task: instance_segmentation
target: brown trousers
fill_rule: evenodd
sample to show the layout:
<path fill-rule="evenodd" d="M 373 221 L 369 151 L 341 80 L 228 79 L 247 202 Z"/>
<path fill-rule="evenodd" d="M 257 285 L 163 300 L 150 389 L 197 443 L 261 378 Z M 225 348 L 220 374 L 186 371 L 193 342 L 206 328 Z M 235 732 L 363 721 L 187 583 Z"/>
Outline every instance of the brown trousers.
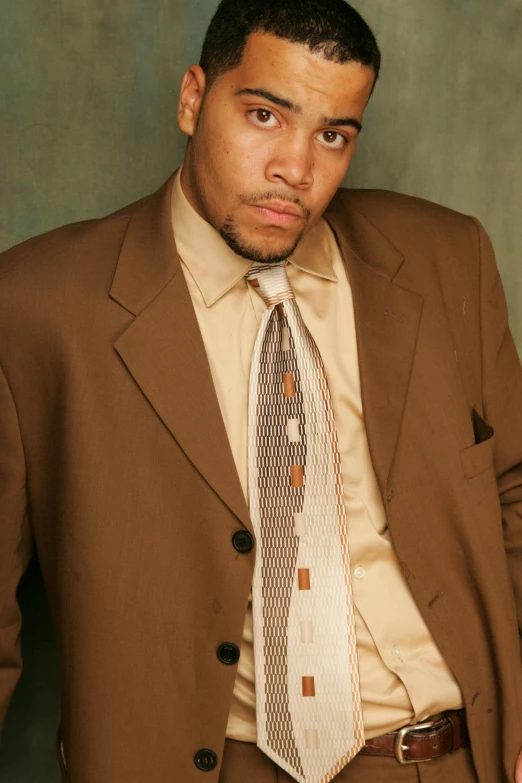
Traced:
<path fill-rule="evenodd" d="M 394 758 L 382 757 L 358 756 L 334 779 L 336 783 L 479 783 L 469 749 L 461 749 L 453 754 L 447 754 L 439 759 L 412 765 L 402 766 Z M 219 783 L 293 783 L 293 779 L 273 762 L 253 744 L 227 740 L 226 741 Z"/>

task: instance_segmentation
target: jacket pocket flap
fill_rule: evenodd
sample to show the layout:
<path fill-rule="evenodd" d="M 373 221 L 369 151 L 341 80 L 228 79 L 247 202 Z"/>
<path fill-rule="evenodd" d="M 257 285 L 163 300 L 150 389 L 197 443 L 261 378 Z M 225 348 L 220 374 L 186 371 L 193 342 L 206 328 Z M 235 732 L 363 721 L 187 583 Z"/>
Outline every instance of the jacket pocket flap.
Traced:
<path fill-rule="evenodd" d="M 494 430 L 488 422 L 473 408 L 472 418 L 476 444 L 460 450 L 460 454 L 464 477 L 467 479 L 480 474 L 493 466 L 493 456 Z"/>

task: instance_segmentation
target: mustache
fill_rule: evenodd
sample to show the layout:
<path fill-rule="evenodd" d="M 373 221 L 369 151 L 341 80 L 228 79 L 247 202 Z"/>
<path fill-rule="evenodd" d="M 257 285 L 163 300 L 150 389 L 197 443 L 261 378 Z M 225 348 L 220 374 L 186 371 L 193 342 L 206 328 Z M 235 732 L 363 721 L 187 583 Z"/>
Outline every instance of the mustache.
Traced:
<path fill-rule="evenodd" d="M 311 210 L 306 207 L 299 199 L 292 195 L 285 194 L 283 191 L 265 191 L 249 195 L 242 195 L 239 197 L 240 203 L 247 205 L 260 205 L 262 202 L 279 201 L 286 203 L 293 204 L 299 207 L 307 219 L 311 216 Z"/>

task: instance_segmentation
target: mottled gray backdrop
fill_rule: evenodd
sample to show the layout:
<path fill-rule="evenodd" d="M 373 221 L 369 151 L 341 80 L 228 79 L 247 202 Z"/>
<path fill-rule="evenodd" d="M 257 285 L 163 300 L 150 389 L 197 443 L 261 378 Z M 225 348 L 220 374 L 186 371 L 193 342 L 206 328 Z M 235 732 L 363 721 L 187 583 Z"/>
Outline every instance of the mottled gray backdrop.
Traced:
<path fill-rule="evenodd" d="M 185 141 L 175 125 L 179 82 L 187 65 L 198 60 L 203 35 L 217 0 L 0 0 L 0 250 L 48 229 L 83 218 L 100 216 L 158 188 L 182 159 Z M 522 1 L 512 0 L 354 0 L 354 4 L 374 27 L 384 53 L 383 75 L 367 113 L 364 131 L 346 185 L 383 188 L 420 196 L 479 217 L 492 236 L 507 295 L 513 333 L 522 354 L 522 275 L 519 259 L 522 242 L 522 156 L 519 151 L 522 122 Z M 5 783 L 50 783 L 59 779 L 54 756 L 54 737 L 59 715 L 59 673 L 48 610 L 37 566 L 32 566 L 20 589 L 25 621 L 23 639 L 26 668 L 9 713 L 0 750 L 0 782 Z"/>

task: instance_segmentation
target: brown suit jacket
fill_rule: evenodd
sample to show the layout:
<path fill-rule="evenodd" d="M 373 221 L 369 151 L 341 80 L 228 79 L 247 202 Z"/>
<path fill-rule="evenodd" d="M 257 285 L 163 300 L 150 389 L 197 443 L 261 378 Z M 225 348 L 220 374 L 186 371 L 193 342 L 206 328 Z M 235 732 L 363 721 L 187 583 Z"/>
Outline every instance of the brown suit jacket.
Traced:
<path fill-rule="evenodd" d="M 62 674 L 61 769 L 67 783 L 217 783 L 220 767 L 205 775 L 193 763 L 198 749 L 210 748 L 221 758 L 236 669 L 222 664 L 215 653 L 223 641 L 240 645 L 256 550 L 242 555 L 231 544 L 238 529 L 253 532 L 220 412 L 199 330 L 173 239 L 170 212 L 171 179 L 158 192 L 106 218 L 65 227 L 23 243 L 0 257 L 0 718 L 5 713 L 21 669 L 16 589 L 35 540 L 57 632 Z M 364 412 L 373 464 L 384 501 L 391 533 L 406 579 L 427 623 L 462 688 L 467 708 L 474 760 L 482 783 L 511 780 L 522 737 L 519 628 L 522 618 L 522 370 L 508 326 L 505 297 L 489 240 L 477 221 L 420 200 L 385 192 L 340 190 L 325 215 L 338 237 L 353 290 Z"/>

